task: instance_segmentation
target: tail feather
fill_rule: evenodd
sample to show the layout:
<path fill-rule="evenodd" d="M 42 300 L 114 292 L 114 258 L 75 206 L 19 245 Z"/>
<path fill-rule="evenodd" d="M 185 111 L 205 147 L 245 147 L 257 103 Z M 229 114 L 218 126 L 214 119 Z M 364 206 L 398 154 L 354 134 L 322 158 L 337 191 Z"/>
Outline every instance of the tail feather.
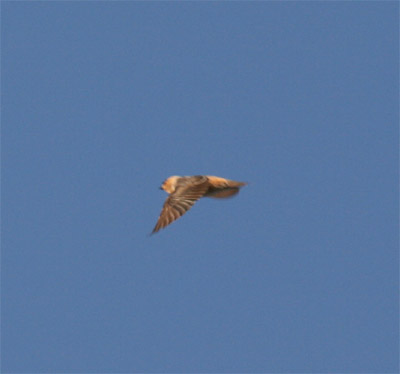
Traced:
<path fill-rule="evenodd" d="M 235 195 L 239 192 L 239 187 L 234 187 L 230 188 L 227 188 L 222 190 L 218 190 L 211 192 L 205 196 L 208 196 L 206 197 L 219 198 L 227 198 L 231 197 Z"/>

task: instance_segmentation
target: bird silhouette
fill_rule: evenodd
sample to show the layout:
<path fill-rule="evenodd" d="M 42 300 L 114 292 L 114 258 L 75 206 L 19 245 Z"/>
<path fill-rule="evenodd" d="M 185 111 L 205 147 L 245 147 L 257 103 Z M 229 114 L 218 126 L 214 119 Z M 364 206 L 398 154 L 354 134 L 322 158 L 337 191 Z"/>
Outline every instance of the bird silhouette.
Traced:
<path fill-rule="evenodd" d="M 194 205 L 196 201 L 203 197 L 226 198 L 236 195 L 242 187 L 248 183 L 235 181 L 215 176 L 208 176 L 198 175 L 196 176 L 172 176 L 166 179 L 162 184 L 160 188 L 169 194 L 164 204 L 160 215 L 152 233 L 153 234 L 164 228 L 179 218 L 189 210 Z"/>

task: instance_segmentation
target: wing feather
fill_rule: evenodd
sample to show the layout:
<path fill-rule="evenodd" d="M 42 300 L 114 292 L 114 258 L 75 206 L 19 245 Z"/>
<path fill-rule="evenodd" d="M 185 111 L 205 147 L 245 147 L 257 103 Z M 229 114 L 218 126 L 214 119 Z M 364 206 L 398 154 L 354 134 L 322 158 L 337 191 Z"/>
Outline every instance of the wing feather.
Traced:
<path fill-rule="evenodd" d="M 163 206 L 161 213 L 152 233 L 154 233 L 167 226 L 179 218 L 189 210 L 195 203 L 199 199 L 204 196 L 208 189 L 209 185 L 207 177 L 203 176 L 195 176 L 193 177 L 184 177 L 179 180 L 177 189 L 167 198 Z"/>

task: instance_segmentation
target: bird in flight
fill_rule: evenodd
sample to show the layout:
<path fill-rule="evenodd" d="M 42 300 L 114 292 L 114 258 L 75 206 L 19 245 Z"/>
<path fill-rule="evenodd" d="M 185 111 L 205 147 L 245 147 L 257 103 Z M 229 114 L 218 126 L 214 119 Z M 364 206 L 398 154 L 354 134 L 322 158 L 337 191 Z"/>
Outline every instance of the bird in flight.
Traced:
<path fill-rule="evenodd" d="M 203 197 L 226 198 L 233 196 L 239 192 L 240 188 L 248 184 L 244 182 L 239 182 L 215 176 L 206 176 L 198 175 L 196 176 L 172 176 L 166 179 L 162 184 L 160 188 L 166 191 L 169 195 L 164 204 L 160 215 L 152 233 L 153 234 L 164 228 L 179 218 L 189 210 L 194 204 L 198 200 Z"/>

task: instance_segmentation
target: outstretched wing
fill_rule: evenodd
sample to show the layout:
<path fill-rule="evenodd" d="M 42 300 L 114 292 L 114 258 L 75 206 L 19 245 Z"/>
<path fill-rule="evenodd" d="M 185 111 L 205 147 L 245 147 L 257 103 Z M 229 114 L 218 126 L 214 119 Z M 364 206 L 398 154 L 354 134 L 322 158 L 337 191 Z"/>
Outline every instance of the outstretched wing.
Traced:
<path fill-rule="evenodd" d="M 167 198 L 165 202 L 157 223 L 152 232 L 152 234 L 167 226 L 187 212 L 194 204 L 197 200 L 204 196 L 209 186 L 207 177 L 203 176 L 195 176 L 193 177 L 184 177 L 179 181 L 177 189 Z"/>

